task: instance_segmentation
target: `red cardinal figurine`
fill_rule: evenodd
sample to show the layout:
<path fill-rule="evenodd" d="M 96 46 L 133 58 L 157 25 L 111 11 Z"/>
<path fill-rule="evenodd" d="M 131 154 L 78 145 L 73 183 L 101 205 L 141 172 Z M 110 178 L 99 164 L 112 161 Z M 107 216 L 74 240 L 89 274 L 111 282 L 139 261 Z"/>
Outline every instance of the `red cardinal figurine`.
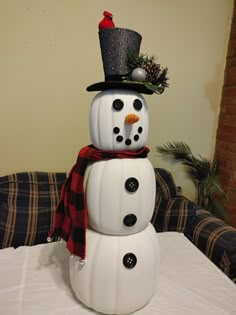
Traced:
<path fill-rule="evenodd" d="M 99 24 L 99 30 L 106 28 L 111 28 L 115 27 L 115 25 L 112 19 L 113 17 L 114 16 L 110 13 L 106 11 L 103 12 L 104 17 L 102 21 Z"/>

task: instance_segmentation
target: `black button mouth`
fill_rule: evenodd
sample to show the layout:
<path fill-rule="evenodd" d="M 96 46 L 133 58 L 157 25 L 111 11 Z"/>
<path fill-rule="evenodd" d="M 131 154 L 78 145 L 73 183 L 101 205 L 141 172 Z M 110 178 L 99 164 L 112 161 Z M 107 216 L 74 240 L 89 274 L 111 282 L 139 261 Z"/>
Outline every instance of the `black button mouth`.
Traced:
<path fill-rule="evenodd" d="M 130 144 L 131 146 L 132 141 L 130 139 L 126 139 L 125 144 L 129 146 Z"/>
<path fill-rule="evenodd" d="M 116 127 L 113 128 L 113 132 L 116 136 L 116 141 L 120 143 L 124 141 L 127 146 L 130 146 L 132 144 L 132 140 L 130 138 L 124 139 L 124 137 L 118 133 L 120 133 L 120 128 L 116 126 Z M 140 137 L 139 135 L 143 132 L 143 128 L 140 126 L 137 131 L 138 133 L 133 136 L 133 141 L 137 142 L 138 140 L 139 142 Z"/>

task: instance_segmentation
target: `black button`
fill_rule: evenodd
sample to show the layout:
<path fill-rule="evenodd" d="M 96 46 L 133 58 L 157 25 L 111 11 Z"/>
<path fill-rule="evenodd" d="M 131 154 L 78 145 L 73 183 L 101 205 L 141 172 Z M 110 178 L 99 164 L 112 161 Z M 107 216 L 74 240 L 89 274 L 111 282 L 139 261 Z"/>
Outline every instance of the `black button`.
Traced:
<path fill-rule="evenodd" d="M 142 106 L 142 104 L 141 100 L 137 99 L 135 99 L 133 103 L 134 108 L 138 111 L 141 110 Z"/>
<path fill-rule="evenodd" d="M 117 99 L 113 101 L 113 108 L 118 111 L 122 110 L 122 109 L 124 105 L 123 101 L 121 99 Z"/>
<path fill-rule="evenodd" d="M 137 262 L 137 257 L 132 253 L 127 253 L 123 258 L 123 263 L 125 267 L 130 269 L 135 267 L 135 266 Z"/>
<path fill-rule="evenodd" d="M 139 185 L 139 183 L 137 179 L 133 177 L 131 177 L 127 179 L 125 183 L 125 187 L 127 191 L 128 190 L 130 192 L 134 192 L 138 189 Z"/>
<path fill-rule="evenodd" d="M 131 140 L 129 139 L 128 138 L 125 142 L 126 145 L 130 145 L 131 144 Z"/>
<path fill-rule="evenodd" d="M 138 133 L 142 133 L 143 129 L 144 128 L 140 127 L 138 129 Z"/>
<path fill-rule="evenodd" d="M 120 132 L 120 129 L 117 127 L 114 127 L 113 131 L 116 135 L 117 134 Z"/>
<path fill-rule="evenodd" d="M 129 227 L 133 226 L 136 222 L 137 221 L 137 217 L 133 214 L 129 214 L 125 216 L 123 220 L 124 225 Z"/>
<path fill-rule="evenodd" d="M 135 141 L 138 141 L 139 139 L 139 135 L 135 135 L 134 138 Z"/>
<path fill-rule="evenodd" d="M 123 137 L 120 135 L 116 137 L 116 139 L 118 142 L 122 142 L 123 141 Z"/>

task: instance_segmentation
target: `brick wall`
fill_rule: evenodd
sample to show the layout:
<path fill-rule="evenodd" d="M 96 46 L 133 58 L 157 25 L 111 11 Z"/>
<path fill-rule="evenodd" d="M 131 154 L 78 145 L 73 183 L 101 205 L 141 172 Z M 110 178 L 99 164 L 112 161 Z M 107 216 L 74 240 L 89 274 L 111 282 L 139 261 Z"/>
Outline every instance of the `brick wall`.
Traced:
<path fill-rule="evenodd" d="M 229 200 L 225 204 L 232 225 L 236 226 L 236 0 L 235 0 L 233 17 L 231 27 L 227 56 L 224 81 L 222 91 L 221 104 L 216 139 L 215 156 L 219 163 L 219 178 L 222 186 L 229 197 Z"/>

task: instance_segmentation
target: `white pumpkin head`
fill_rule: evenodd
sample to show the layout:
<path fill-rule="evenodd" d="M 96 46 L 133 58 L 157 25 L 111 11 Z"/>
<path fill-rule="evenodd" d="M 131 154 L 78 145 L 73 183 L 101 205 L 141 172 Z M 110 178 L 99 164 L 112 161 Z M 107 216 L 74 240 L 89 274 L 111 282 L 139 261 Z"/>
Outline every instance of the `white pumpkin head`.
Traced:
<path fill-rule="evenodd" d="M 85 176 L 85 187 L 87 208 L 88 212 L 89 224 L 92 228 L 101 233 L 113 235 L 127 235 L 136 233 L 142 231 L 149 223 L 153 214 L 154 208 L 156 190 L 155 183 L 155 176 L 153 168 L 150 162 L 147 158 L 137 158 L 135 159 L 113 159 L 106 161 L 98 161 L 88 167 Z"/>
<path fill-rule="evenodd" d="M 148 136 L 149 123 L 147 106 L 145 101 L 141 94 L 132 90 L 127 90 L 111 89 L 99 93 L 95 97 L 91 105 L 90 114 L 90 135 L 92 143 L 97 149 L 110 151 L 113 150 L 134 150 L 139 149 L 146 145 Z"/>
<path fill-rule="evenodd" d="M 87 246 L 86 244 L 87 257 L 84 264 L 80 264 L 78 255 L 70 258 L 70 278 L 72 287 L 78 299 L 86 305 L 100 312 L 108 314 L 127 314 L 139 309 L 147 304 L 151 298 L 156 288 L 159 274 L 159 252 L 158 237 L 153 227 L 150 223 L 142 232 L 127 236 L 111 236 L 99 233 L 88 229 L 87 232 Z"/>

